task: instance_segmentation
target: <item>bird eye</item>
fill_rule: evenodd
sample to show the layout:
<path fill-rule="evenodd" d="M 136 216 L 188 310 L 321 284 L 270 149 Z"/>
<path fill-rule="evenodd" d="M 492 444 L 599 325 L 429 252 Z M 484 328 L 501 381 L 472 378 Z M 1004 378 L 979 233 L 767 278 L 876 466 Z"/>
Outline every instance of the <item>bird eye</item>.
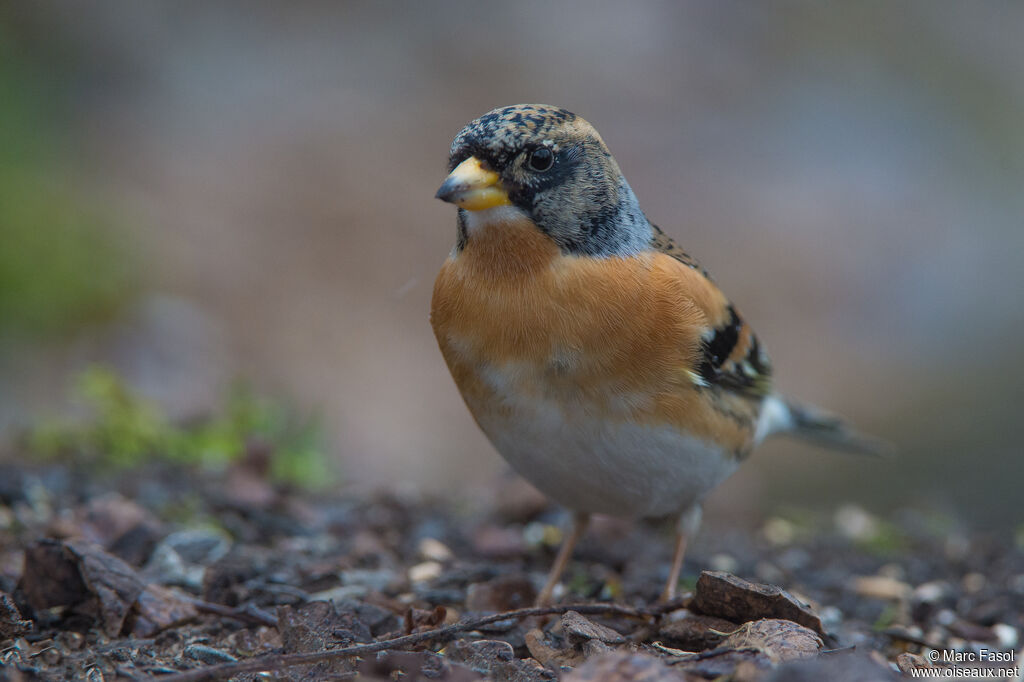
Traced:
<path fill-rule="evenodd" d="M 550 169 L 554 162 L 554 154 L 548 147 L 542 147 L 533 151 L 530 155 L 528 162 L 531 169 L 538 172 L 544 172 Z"/>

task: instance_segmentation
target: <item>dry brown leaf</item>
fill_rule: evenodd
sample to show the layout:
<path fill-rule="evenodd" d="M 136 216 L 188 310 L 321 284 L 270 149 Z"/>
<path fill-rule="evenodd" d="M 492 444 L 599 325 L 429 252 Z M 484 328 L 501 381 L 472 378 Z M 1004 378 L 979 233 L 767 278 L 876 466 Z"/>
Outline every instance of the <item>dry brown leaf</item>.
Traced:
<path fill-rule="evenodd" d="M 763 619 L 743 624 L 738 630 L 729 635 L 722 643 L 721 647 L 736 649 L 753 648 L 766 654 L 773 663 L 777 663 L 816 656 L 824 646 L 820 637 L 810 629 L 788 620 L 776 619 Z"/>

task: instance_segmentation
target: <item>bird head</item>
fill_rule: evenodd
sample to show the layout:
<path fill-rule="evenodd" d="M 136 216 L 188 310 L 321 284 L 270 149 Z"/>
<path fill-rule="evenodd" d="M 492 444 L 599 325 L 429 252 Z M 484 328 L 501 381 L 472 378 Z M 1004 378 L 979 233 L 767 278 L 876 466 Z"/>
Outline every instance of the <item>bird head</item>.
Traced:
<path fill-rule="evenodd" d="M 636 198 L 600 135 L 586 120 L 564 109 L 541 104 L 524 104 L 495 109 L 469 123 L 456 136 L 449 151 L 449 174 L 435 196 L 459 207 L 461 239 L 471 239 L 474 230 L 525 216 L 566 253 L 596 256 L 626 255 L 642 250 L 651 238 L 651 227 L 639 207 Z"/>

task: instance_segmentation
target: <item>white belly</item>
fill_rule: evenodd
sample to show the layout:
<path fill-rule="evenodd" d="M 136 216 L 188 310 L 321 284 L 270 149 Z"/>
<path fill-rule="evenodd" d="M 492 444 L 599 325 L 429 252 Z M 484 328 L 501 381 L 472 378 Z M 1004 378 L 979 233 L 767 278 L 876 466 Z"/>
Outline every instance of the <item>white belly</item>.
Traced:
<path fill-rule="evenodd" d="M 510 387 L 518 382 L 508 380 L 493 369 L 487 373 L 490 385 L 504 395 L 503 410 L 478 409 L 470 404 L 480 426 L 511 466 L 548 496 L 572 510 L 607 514 L 623 517 L 663 517 L 681 513 L 700 500 L 737 468 L 736 459 L 712 444 L 696 439 L 668 425 L 646 425 L 628 421 L 625 408 L 622 414 L 609 416 L 606 408 L 535 396 L 515 395 Z"/>

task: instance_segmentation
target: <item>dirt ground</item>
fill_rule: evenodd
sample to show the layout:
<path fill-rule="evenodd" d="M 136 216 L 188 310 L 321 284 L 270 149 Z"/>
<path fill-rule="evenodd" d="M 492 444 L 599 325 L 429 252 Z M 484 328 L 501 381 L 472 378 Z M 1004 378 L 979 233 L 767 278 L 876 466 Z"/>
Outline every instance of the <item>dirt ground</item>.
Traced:
<path fill-rule="evenodd" d="M 964 531 L 952 520 L 907 510 L 886 521 L 849 506 L 824 515 L 793 511 L 766 519 L 758 529 L 721 528 L 709 519 L 685 565 L 681 599 L 664 606 L 655 601 L 668 567 L 670 537 L 665 527 L 598 520 L 579 548 L 554 609 L 529 611 L 561 536 L 565 515 L 513 477 L 480 494 L 437 501 L 399 493 L 340 497 L 285 490 L 267 484 L 257 463 L 245 460 L 222 474 L 197 474 L 162 464 L 118 476 L 58 466 L 32 466 L 0 461 L 0 680 L 222 679 L 639 680 L 880 680 L 905 678 L 940 651 L 936 666 L 1015 666 L 1020 661 L 984 662 L 982 651 L 1013 652 L 1024 627 L 1024 554 L 1019 537 Z"/>

